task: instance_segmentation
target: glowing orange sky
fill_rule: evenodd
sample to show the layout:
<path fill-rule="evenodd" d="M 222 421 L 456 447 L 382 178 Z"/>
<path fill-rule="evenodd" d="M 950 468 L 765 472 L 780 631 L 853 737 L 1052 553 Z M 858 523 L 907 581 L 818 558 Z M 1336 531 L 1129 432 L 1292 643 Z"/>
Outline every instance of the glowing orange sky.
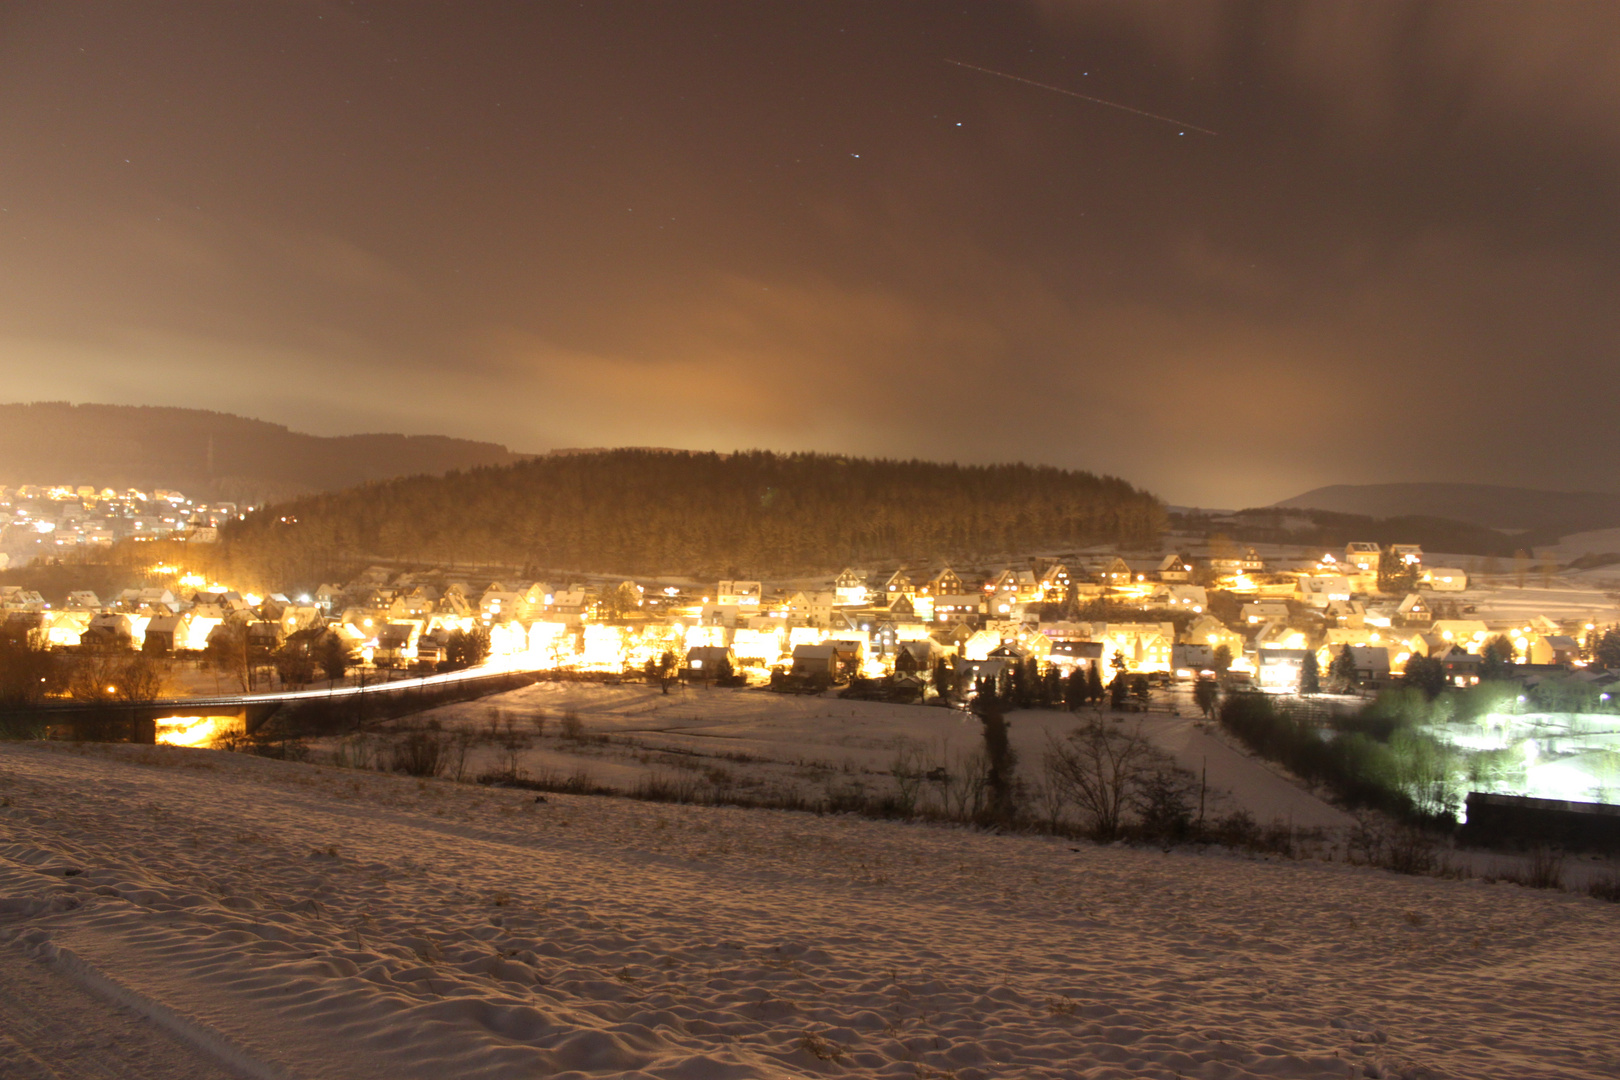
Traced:
<path fill-rule="evenodd" d="M 1113 472 L 1182 503 L 1265 503 L 1322 483 L 1447 478 L 1620 490 L 1614 475 L 1617 330 L 1616 155 L 1620 129 L 1620 9 L 1611 4 L 1131 3 L 997 5 L 121 4 L 7 5 L 0 17 L 0 398 L 185 405 L 237 412 L 324 434 L 388 429 L 495 439 L 522 450 L 605 445 L 798 448 L 977 461 L 1021 459 Z M 950 64 L 952 58 L 1219 131 L 1214 137 Z"/>

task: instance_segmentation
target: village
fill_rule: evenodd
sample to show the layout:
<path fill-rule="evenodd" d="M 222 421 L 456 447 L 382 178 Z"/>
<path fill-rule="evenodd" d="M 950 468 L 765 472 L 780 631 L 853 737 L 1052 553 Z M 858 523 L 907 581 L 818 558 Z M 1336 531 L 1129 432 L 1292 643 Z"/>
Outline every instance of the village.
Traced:
<path fill-rule="evenodd" d="M 352 581 L 322 584 L 311 592 L 254 594 L 166 563 L 148 567 L 144 586 L 105 596 L 78 589 L 54 600 L 17 585 L 0 586 L 0 604 L 8 631 L 69 654 L 154 660 L 169 677 L 126 681 L 160 697 L 325 685 L 478 665 L 817 691 L 839 685 L 883 700 L 967 702 L 984 686 L 1004 687 L 1012 677 L 1074 687 L 1087 696 L 1144 702 L 1162 686 L 1204 680 L 1272 693 L 1370 693 L 1399 683 L 1415 659 L 1456 688 L 1478 683 L 1482 667 L 1497 663 L 1522 681 L 1573 676 L 1606 689 L 1611 679 L 1599 645 L 1616 616 L 1612 599 L 1590 586 L 1556 588 L 1550 568 L 1540 588 L 1527 588 L 1526 572 L 1483 574 L 1460 557 L 1428 557 L 1418 545 L 1357 542 L 1326 552 L 1170 535 L 1159 554 L 1084 549 L 972 569 L 940 565 L 845 569 L 832 579 L 691 581 L 575 577 L 556 583 L 452 569 L 368 567 Z M 236 506 L 193 504 L 178 492 L 118 493 L 66 486 L 5 492 L 9 530 L 66 537 L 120 522 L 126 532 L 212 544 L 217 526 L 240 512 Z M 115 697 L 135 692 L 97 681 L 85 693 Z M 41 505 L 77 508 L 48 521 Z"/>
<path fill-rule="evenodd" d="M 85 547 L 108 547 L 121 540 L 152 540 L 180 536 L 191 542 L 210 543 L 216 539 L 218 526 L 243 514 L 248 508 L 229 501 L 197 502 L 174 490 L 97 487 L 92 485 L 60 484 L 47 486 L 26 484 L 13 487 L 0 485 L 0 567 L 21 566 L 38 557 L 53 557 Z"/>

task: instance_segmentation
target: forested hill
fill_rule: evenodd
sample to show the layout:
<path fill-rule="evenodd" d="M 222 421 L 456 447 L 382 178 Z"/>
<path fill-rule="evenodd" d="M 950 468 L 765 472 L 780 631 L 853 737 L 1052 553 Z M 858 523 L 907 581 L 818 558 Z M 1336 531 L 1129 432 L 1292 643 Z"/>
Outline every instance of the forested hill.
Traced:
<path fill-rule="evenodd" d="M 511 463 L 525 457 L 497 444 L 438 436 L 372 434 L 326 437 L 297 433 L 281 425 L 223 413 L 191 409 L 46 402 L 29 404 L 0 404 L 0 485 L 57 484 L 179 489 L 190 497 L 258 503 L 405 475 Z"/>
<path fill-rule="evenodd" d="M 238 578 L 300 582 L 375 558 L 437 564 L 474 563 L 626 574 L 772 574 L 837 570 L 840 566 L 1016 552 L 1107 541 L 1129 545 L 1154 541 L 1166 518 L 1161 501 L 1117 478 L 1029 465 L 974 466 L 761 452 L 729 454 L 620 450 L 552 457 L 434 477 L 411 477 L 277 505 L 227 529 L 216 554 Z"/>

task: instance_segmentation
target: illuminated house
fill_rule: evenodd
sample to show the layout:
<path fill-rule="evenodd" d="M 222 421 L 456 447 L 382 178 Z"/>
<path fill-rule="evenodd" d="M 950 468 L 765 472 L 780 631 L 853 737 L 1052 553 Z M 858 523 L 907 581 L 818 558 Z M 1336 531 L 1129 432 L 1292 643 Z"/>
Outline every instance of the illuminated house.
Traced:
<path fill-rule="evenodd" d="M 388 623 L 378 630 L 373 660 L 380 665 L 414 659 L 417 654 L 417 643 L 423 625 L 413 622 Z"/>
<path fill-rule="evenodd" d="M 1186 583 L 1191 581 L 1193 566 L 1191 558 L 1183 553 L 1173 553 L 1165 557 L 1158 565 L 1156 575 L 1159 581 L 1170 583 Z"/>
<path fill-rule="evenodd" d="M 792 653 L 790 673 L 795 676 L 812 677 L 824 676 L 833 681 L 839 681 L 844 673 L 859 670 L 860 650 L 838 642 L 824 642 L 815 644 L 802 644 L 795 646 Z"/>
<path fill-rule="evenodd" d="M 1077 667 L 1089 668 L 1104 661 L 1104 643 L 1099 641 L 1085 641 L 1061 640 L 1053 642 L 1047 657 L 1048 662 L 1065 671 L 1069 671 Z"/>
<path fill-rule="evenodd" d="M 1346 545 L 1344 560 L 1346 564 L 1362 571 L 1377 571 L 1381 553 L 1380 545 L 1374 542 L 1360 542 L 1352 541 Z"/>
<path fill-rule="evenodd" d="M 1094 627 L 1094 638 L 1104 643 L 1107 659 L 1111 662 L 1115 652 L 1122 654 L 1129 670 L 1135 672 L 1169 671 L 1175 636 L 1173 622 L 1157 623 L 1122 623 L 1100 624 Z"/>
<path fill-rule="evenodd" d="M 835 601 L 835 592 L 794 592 L 784 603 L 783 608 L 788 619 L 812 626 L 828 627 L 831 623 Z"/>
<path fill-rule="evenodd" d="M 1174 645 L 1172 649 L 1171 666 L 1174 676 L 1179 679 L 1194 678 L 1205 672 L 1213 672 L 1215 660 L 1213 648 L 1206 644 L 1182 643 Z"/>
<path fill-rule="evenodd" d="M 29 615 L 41 618 L 40 628 L 43 632 L 46 643 L 53 647 L 66 647 L 79 645 L 82 634 L 88 629 L 95 612 L 70 610 L 44 613 L 25 613 L 12 615 L 8 620 L 8 625 L 12 625 L 12 620 Z"/>
<path fill-rule="evenodd" d="M 687 650 L 685 661 L 685 673 L 688 678 L 706 680 L 718 677 L 724 665 L 734 671 L 736 667 L 736 659 L 731 648 L 726 646 L 697 646 Z"/>
<path fill-rule="evenodd" d="M 992 652 L 1002 645 L 1003 639 L 999 631 L 981 630 L 974 633 L 961 643 L 960 655 L 970 660 L 980 660 L 988 658 Z"/>
<path fill-rule="evenodd" d="M 1296 583 L 1295 599 L 1308 606 L 1325 609 L 1333 601 L 1348 601 L 1352 594 L 1351 582 L 1343 575 L 1319 575 L 1302 577 Z"/>
<path fill-rule="evenodd" d="M 1242 636 L 1211 615 L 1205 614 L 1190 623 L 1182 638 L 1186 643 L 1207 645 L 1213 651 L 1223 645 L 1227 646 L 1232 658 L 1243 656 L 1246 642 Z"/>
<path fill-rule="evenodd" d="M 944 567 L 935 574 L 926 584 L 923 588 L 924 593 L 935 597 L 960 595 L 966 592 L 961 578 L 949 567 Z"/>
<path fill-rule="evenodd" d="M 761 581 L 721 580 L 718 584 L 715 602 L 722 605 L 732 605 L 741 608 L 759 608 L 763 599 L 763 590 Z"/>
<path fill-rule="evenodd" d="M 977 624 L 985 602 L 979 594 L 945 594 L 926 598 L 931 601 L 932 620 L 937 624 Z"/>
<path fill-rule="evenodd" d="M 1403 565 L 1413 567 L 1420 567 L 1423 560 L 1423 551 L 1420 545 L 1414 544 L 1391 544 L 1390 553 L 1399 560 Z"/>
<path fill-rule="evenodd" d="M 142 651 L 162 655 L 171 655 L 191 648 L 189 637 L 191 625 L 189 618 L 183 615 L 170 614 L 154 616 L 147 622 L 142 644 Z"/>
<path fill-rule="evenodd" d="M 1323 610 L 1324 619 L 1332 621 L 1345 628 L 1358 628 L 1364 624 L 1366 615 L 1365 606 L 1360 601 L 1350 600 L 1348 601 L 1332 601 Z"/>
<path fill-rule="evenodd" d="M 915 595 L 916 589 L 911 578 L 905 568 L 895 571 L 887 580 L 884 587 L 884 593 L 887 597 L 892 607 L 893 602 L 901 596 L 911 597 Z"/>
<path fill-rule="evenodd" d="M 1041 601 L 1046 597 L 1040 582 L 1031 570 L 1020 570 L 1004 569 L 995 575 L 984 587 L 987 597 L 994 600 L 1021 604 Z"/>
<path fill-rule="evenodd" d="M 1149 598 L 1152 603 L 1169 607 L 1174 607 L 1201 613 L 1208 605 L 1206 588 L 1187 584 L 1160 584 L 1155 586 Z"/>
<path fill-rule="evenodd" d="M 1107 556 L 1087 559 L 1083 561 L 1083 566 L 1093 579 L 1106 587 L 1119 587 L 1130 584 L 1134 579 L 1134 574 L 1130 566 L 1119 556 Z"/>
<path fill-rule="evenodd" d="M 1376 689 L 1389 685 L 1392 679 L 1391 651 L 1387 648 L 1375 645 L 1367 646 L 1353 646 L 1349 647 L 1353 659 L 1356 681 L 1365 688 Z"/>
<path fill-rule="evenodd" d="M 1396 618 L 1407 624 L 1430 624 L 1433 619 L 1433 613 L 1426 601 L 1418 592 L 1408 594 L 1400 603 L 1396 612 Z"/>
<path fill-rule="evenodd" d="M 1240 617 L 1247 624 L 1254 625 L 1272 621 L 1286 621 L 1291 614 L 1286 602 L 1273 600 L 1271 601 L 1256 601 L 1244 604 L 1240 610 Z"/>
<path fill-rule="evenodd" d="M 0 586 L 0 610 L 13 611 L 24 611 L 43 610 L 46 605 L 44 599 L 37 591 L 26 590 L 19 586 Z"/>
<path fill-rule="evenodd" d="M 1071 583 L 1071 576 L 1067 567 L 1060 563 L 1055 563 L 1045 568 L 1038 580 L 1042 598 L 1050 603 L 1067 599 Z"/>
<path fill-rule="evenodd" d="M 93 591 L 83 590 L 77 590 L 69 593 L 66 599 L 65 607 L 71 610 L 96 611 L 103 606 L 98 596 Z"/>
<path fill-rule="evenodd" d="M 1257 682 L 1262 691 L 1270 693 L 1298 693 L 1305 659 L 1309 654 L 1307 649 L 1261 649 L 1257 657 Z"/>
<path fill-rule="evenodd" d="M 860 606 L 867 603 L 869 592 L 864 575 L 858 573 L 850 568 L 845 568 L 836 578 L 834 584 L 835 602 L 841 606 Z"/>
<path fill-rule="evenodd" d="M 1468 576 L 1464 570 L 1453 568 L 1436 567 L 1423 570 L 1419 583 L 1437 592 L 1458 592 L 1466 590 L 1468 586 Z"/>
<path fill-rule="evenodd" d="M 1270 622 L 1261 626 L 1252 639 L 1253 648 L 1264 651 L 1270 649 L 1292 649 L 1297 650 L 1306 648 L 1308 644 L 1306 633 L 1280 622 Z"/>
<path fill-rule="evenodd" d="M 82 649 L 92 651 L 108 651 L 129 649 L 133 642 L 132 621 L 127 615 L 108 612 L 98 614 L 93 617 L 85 631 L 81 634 L 79 643 Z"/>

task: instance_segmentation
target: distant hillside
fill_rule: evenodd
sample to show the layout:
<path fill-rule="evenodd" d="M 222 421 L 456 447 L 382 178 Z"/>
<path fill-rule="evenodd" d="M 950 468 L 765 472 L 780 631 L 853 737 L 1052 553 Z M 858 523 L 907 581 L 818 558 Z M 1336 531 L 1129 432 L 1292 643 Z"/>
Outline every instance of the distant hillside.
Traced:
<path fill-rule="evenodd" d="M 1535 542 L 1549 542 L 1570 533 L 1620 526 L 1620 495 L 1585 492 L 1561 492 L 1468 483 L 1396 483 L 1367 485 L 1337 485 L 1320 488 L 1275 504 L 1278 508 L 1309 508 L 1381 518 L 1416 516 L 1446 518 L 1495 529 L 1531 533 Z"/>
<path fill-rule="evenodd" d="M 1188 511 L 1171 514 L 1172 527 L 1180 531 L 1211 536 L 1218 534 L 1239 542 L 1299 545 L 1330 551 L 1343 548 L 1349 541 L 1371 541 L 1384 545 L 1415 542 L 1431 552 L 1488 556 L 1509 556 L 1526 543 L 1522 536 L 1513 536 L 1468 522 L 1416 515 L 1381 518 L 1313 509 L 1268 507 L 1235 512 Z"/>
<path fill-rule="evenodd" d="M 217 412 L 176 408 L 50 403 L 0 404 L 0 485 L 71 483 L 116 487 L 160 487 L 180 489 L 188 495 L 253 502 L 280 499 L 406 475 L 512 463 L 525 458 L 501 445 L 446 437 L 382 434 L 324 437 L 297 433 L 279 425 Z"/>
<path fill-rule="evenodd" d="M 435 478 L 418 477 L 288 502 L 228 527 L 215 554 L 232 579 L 279 583 L 317 578 L 374 558 L 443 564 L 472 562 L 605 573 L 759 575 L 1030 550 L 1105 541 L 1134 544 L 1154 542 L 1166 520 L 1160 500 L 1116 478 L 1028 465 L 970 466 L 759 452 L 728 454 L 620 450 L 555 456 Z"/>

